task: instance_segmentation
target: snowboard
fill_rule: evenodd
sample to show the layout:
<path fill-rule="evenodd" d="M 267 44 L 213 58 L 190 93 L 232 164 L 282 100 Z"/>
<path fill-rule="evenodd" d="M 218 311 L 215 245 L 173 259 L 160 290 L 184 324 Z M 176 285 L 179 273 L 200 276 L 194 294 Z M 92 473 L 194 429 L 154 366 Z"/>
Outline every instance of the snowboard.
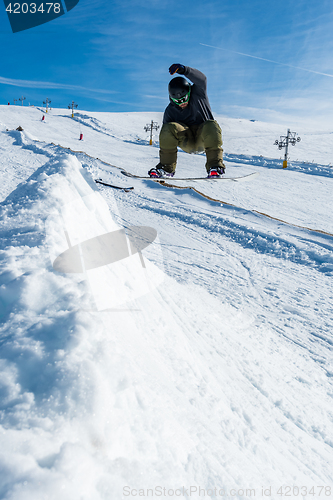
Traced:
<path fill-rule="evenodd" d="M 189 181 L 216 181 L 214 180 L 221 181 L 235 181 L 235 182 L 251 180 L 258 176 L 259 176 L 259 172 L 254 172 L 243 176 L 235 177 L 215 177 L 211 178 L 205 177 L 165 177 L 160 178 L 145 176 L 141 176 L 133 174 L 123 170 L 121 173 L 126 176 L 132 178 L 155 181 L 160 182 Z"/>

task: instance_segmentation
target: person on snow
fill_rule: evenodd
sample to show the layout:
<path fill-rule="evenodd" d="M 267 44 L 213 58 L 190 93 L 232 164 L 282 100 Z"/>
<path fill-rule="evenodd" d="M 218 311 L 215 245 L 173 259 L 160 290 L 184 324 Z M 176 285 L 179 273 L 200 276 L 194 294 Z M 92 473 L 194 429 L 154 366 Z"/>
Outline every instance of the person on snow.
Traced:
<path fill-rule="evenodd" d="M 214 120 L 207 94 L 207 78 L 203 73 L 196 69 L 179 64 L 172 64 L 168 70 L 171 75 L 177 74 L 186 76 L 193 84 L 192 85 L 182 76 L 175 77 L 170 82 L 168 87 L 170 102 L 164 112 L 163 123 L 159 136 L 160 146 L 160 163 L 148 172 L 149 176 L 158 178 L 165 177 L 172 177 L 175 172 L 177 160 L 177 147 L 188 153 L 206 152 L 206 168 L 208 177 L 219 177 L 225 173 L 225 167 L 223 163 L 222 132 L 218 123 Z"/>

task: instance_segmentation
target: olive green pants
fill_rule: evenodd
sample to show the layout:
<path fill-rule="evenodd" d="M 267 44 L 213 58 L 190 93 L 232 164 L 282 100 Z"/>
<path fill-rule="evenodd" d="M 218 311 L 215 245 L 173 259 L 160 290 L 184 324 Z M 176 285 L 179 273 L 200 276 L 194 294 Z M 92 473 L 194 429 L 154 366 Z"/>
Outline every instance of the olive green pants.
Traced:
<path fill-rule="evenodd" d="M 174 172 L 176 168 L 177 158 L 177 147 L 188 153 L 196 153 L 205 151 L 206 155 L 206 169 L 208 173 L 211 167 L 223 166 L 222 132 L 218 123 L 214 120 L 208 120 L 201 124 L 189 127 L 181 123 L 171 122 L 163 124 L 159 137 L 160 145 L 160 162 L 167 172 Z"/>

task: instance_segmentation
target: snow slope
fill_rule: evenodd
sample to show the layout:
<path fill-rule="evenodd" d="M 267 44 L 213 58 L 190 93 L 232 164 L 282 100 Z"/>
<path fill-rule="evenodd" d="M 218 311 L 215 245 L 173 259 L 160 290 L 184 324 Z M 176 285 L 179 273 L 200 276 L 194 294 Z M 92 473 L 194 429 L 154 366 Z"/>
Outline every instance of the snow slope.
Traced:
<path fill-rule="evenodd" d="M 251 182 L 233 183 L 220 181 L 191 184 L 194 189 L 179 189 L 190 184 L 172 180 L 174 187 L 123 177 L 120 168 L 144 175 L 158 160 L 158 143 L 150 147 L 143 127 L 152 120 L 161 121 L 160 113 L 77 113 L 73 121 L 66 110 L 52 110 L 42 122 L 42 109 L 1 106 L 0 111 L 1 184 L 0 311 L 1 320 L 0 383 L 0 499 L 13 500 L 71 499 L 88 500 L 173 497 L 190 498 L 329 498 L 333 496 L 332 345 L 332 202 L 333 172 L 330 165 L 333 136 L 329 131 L 297 130 L 302 140 L 291 152 L 290 166 L 284 171 L 273 141 L 285 132 L 277 125 L 218 117 L 223 130 L 227 174 L 233 176 L 258 171 L 261 175 Z M 95 252 L 96 266 L 78 273 L 57 272 L 53 267 L 54 260 L 73 246 L 82 254 L 86 240 L 93 245 L 106 233 L 124 235 L 124 259 L 99 267 L 100 252 Z M 155 229 L 158 237 L 140 253 L 133 251 L 129 231 L 134 227 Z M 204 157 L 179 153 L 178 173 L 197 176 L 204 172 Z M 128 193 L 97 185 L 92 180 L 99 177 L 114 184 L 136 188 Z"/>

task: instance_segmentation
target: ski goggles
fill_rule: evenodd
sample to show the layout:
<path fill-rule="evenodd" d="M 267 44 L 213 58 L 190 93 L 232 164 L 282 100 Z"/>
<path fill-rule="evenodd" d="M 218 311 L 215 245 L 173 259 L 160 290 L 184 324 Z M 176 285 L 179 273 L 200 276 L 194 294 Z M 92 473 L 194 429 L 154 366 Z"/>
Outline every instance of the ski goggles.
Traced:
<path fill-rule="evenodd" d="M 179 99 L 174 99 L 174 98 L 170 96 L 172 101 L 176 104 L 179 105 L 183 104 L 188 102 L 190 97 L 190 89 L 189 92 Z"/>

